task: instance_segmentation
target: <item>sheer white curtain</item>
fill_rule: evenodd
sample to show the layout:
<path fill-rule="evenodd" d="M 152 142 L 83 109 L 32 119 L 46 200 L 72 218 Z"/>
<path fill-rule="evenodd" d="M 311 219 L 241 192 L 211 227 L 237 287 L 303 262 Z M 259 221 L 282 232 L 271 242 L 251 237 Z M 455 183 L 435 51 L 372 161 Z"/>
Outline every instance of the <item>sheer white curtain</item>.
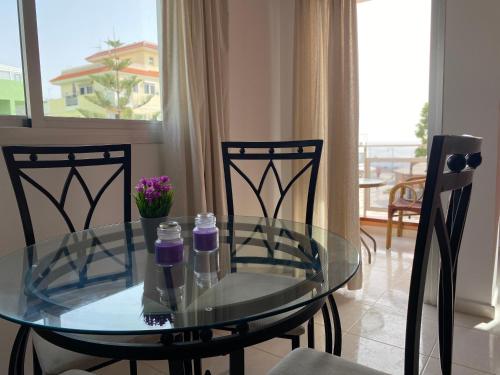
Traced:
<path fill-rule="evenodd" d="M 296 0 L 295 10 L 294 121 L 294 137 L 298 139 L 321 138 L 325 141 L 316 193 L 315 224 L 341 235 L 359 248 L 358 135 L 358 66 L 356 0 Z M 303 210 L 306 195 L 298 188 L 294 198 L 294 215 L 298 218 Z M 350 289 L 361 287 L 361 272 L 349 285 Z"/>
<path fill-rule="evenodd" d="M 161 74 L 163 85 L 163 95 L 164 135 L 163 151 L 164 171 L 172 177 L 176 195 L 172 215 L 184 215 L 207 211 L 224 214 L 226 209 L 220 141 L 227 138 L 228 129 L 227 108 L 228 33 L 228 11 L 227 0 L 158 0 L 160 18 Z"/>

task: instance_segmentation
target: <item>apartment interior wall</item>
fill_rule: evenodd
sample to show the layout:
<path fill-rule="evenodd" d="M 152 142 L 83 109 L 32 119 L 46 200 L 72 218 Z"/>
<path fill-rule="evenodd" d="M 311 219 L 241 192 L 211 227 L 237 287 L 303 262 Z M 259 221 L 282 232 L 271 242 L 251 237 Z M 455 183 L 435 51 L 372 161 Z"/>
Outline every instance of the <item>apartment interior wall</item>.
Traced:
<path fill-rule="evenodd" d="M 468 220 L 466 224 L 462 246 L 457 283 L 457 309 L 487 316 L 493 316 L 497 298 L 498 231 L 499 213 L 497 202 L 499 198 L 499 154 L 500 138 L 499 134 L 500 112 L 500 24 L 498 20 L 500 13 L 500 3 L 496 0 L 485 0 L 478 3 L 465 0 L 446 1 L 446 21 L 444 53 L 443 134 L 471 134 L 483 138 L 483 163 L 476 173 Z"/>
<path fill-rule="evenodd" d="M 234 141 L 254 141 L 287 140 L 292 139 L 293 25 L 294 2 L 289 0 L 270 1 L 266 0 L 230 0 L 229 5 L 229 103 L 230 138 Z M 234 192 L 235 210 L 236 214 L 255 215 L 262 215 L 262 211 L 253 193 L 245 182 L 233 172 L 232 178 Z M 257 185 L 265 166 L 265 162 L 245 162 L 239 164 Z M 264 186 L 263 195 L 264 201 L 269 205 L 277 200 L 277 185 L 270 175 Z M 286 183 L 291 173 L 291 165 L 283 163 L 277 166 Z M 290 218 L 290 200 L 285 200 L 281 214 L 282 218 Z"/>

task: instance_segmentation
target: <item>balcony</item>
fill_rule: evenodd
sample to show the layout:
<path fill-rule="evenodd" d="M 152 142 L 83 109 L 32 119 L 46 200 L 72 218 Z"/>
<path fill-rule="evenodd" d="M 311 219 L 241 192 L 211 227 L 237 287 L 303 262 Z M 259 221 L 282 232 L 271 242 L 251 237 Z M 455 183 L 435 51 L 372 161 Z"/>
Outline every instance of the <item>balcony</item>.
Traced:
<path fill-rule="evenodd" d="M 360 177 L 381 179 L 385 182 L 384 186 L 378 188 L 360 189 L 360 217 L 370 219 L 379 219 L 386 220 L 389 192 L 394 185 L 410 177 L 425 176 L 427 165 L 427 161 L 425 157 L 415 157 L 415 152 L 419 145 L 417 144 L 359 144 L 359 173 Z M 405 217 L 405 221 L 418 222 L 418 217 Z"/>
<path fill-rule="evenodd" d="M 72 96 L 65 96 L 65 103 L 66 107 L 69 107 L 78 106 L 78 96 L 74 95 L 70 95 Z"/>

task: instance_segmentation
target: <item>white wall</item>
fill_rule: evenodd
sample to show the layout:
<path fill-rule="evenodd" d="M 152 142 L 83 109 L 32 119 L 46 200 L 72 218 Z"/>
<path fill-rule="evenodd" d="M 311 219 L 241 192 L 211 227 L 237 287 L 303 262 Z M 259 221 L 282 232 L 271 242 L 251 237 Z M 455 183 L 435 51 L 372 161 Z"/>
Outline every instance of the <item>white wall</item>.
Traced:
<path fill-rule="evenodd" d="M 499 167 L 500 81 L 500 4 L 499 0 L 483 0 L 479 1 L 461 0 L 451 0 L 446 3 L 445 53 L 444 70 L 443 117 L 443 134 L 470 134 L 483 137 L 483 163 L 477 172 L 471 202 L 469 218 L 465 230 L 462 247 L 457 284 L 457 308 L 490 315 L 496 302 L 497 239 L 499 218 L 498 202 L 500 189 L 499 182 Z"/>
<path fill-rule="evenodd" d="M 293 30 L 294 2 L 290 0 L 230 0 L 229 5 L 229 105 L 230 139 L 236 141 L 255 141 L 288 140 L 292 139 L 292 94 L 293 52 Z M 250 189 L 237 175 L 233 175 L 235 210 L 236 214 L 262 215 L 260 208 Z M 250 176 L 256 184 L 264 168 L 264 162 L 248 162 L 239 164 L 245 167 L 243 171 L 250 171 Z M 272 189 L 273 179 L 265 183 L 264 195 L 267 202 L 276 201 L 276 189 Z M 289 206 L 286 201 L 282 216 L 289 217 Z M 283 165 L 282 172 L 286 179 L 291 172 Z"/>

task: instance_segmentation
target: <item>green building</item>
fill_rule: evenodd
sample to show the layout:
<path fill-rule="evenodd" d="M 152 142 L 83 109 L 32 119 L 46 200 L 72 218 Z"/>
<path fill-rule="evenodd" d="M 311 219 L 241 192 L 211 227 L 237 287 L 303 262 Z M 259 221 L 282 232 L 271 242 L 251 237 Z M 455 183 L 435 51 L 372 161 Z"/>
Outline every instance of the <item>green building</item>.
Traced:
<path fill-rule="evenodd" d="M 22 73 L 21 69 L 4 65 L 0 65 L 0 115 L 25 115 L 26 111 L 25 104 L 25 99 L 24 86 L 22 78 Z"/>

